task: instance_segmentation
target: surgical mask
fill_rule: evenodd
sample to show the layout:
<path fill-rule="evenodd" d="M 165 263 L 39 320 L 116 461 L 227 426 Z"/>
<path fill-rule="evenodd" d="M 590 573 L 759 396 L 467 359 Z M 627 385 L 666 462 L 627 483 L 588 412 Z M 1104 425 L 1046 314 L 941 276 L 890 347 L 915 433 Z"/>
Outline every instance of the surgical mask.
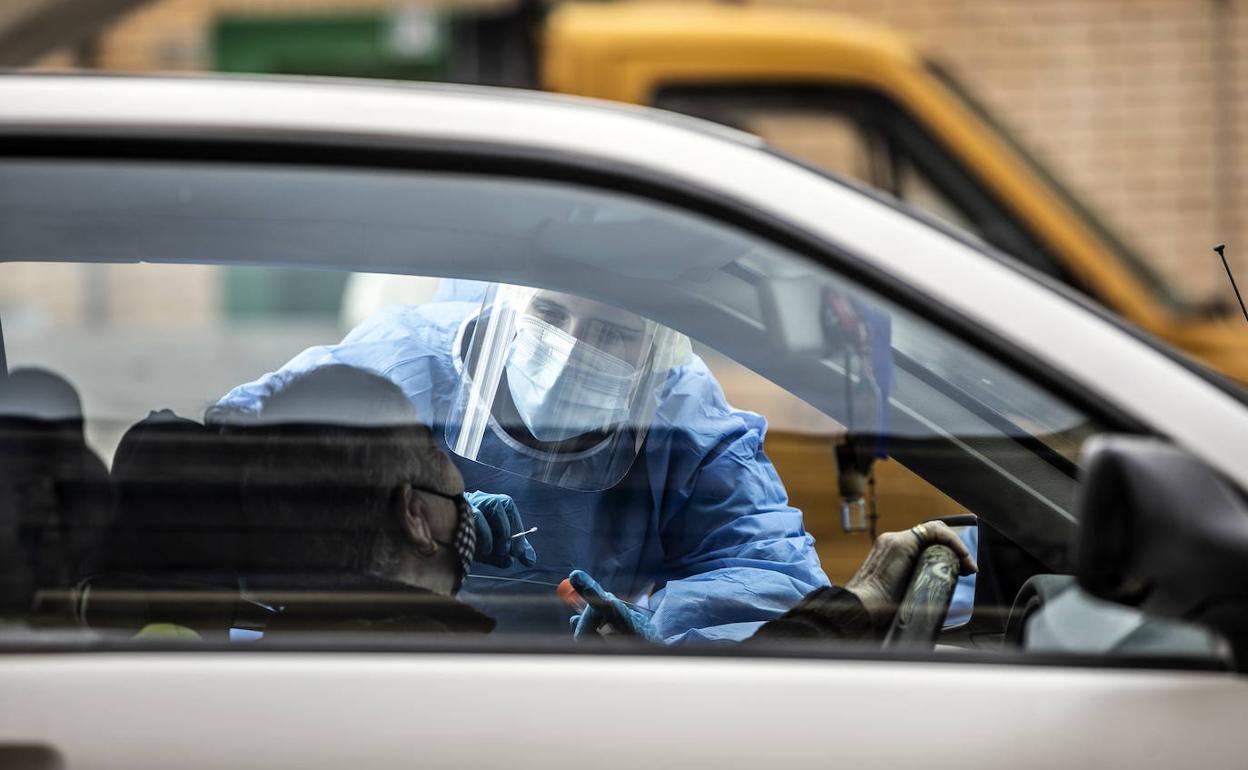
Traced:
<path fill-rule="evenodd" d="M 537 318 L 526 315 L 518 319 L 516 336 L 507 365 L 508 388 L 517 411 L 531 434 L 540 441 L 557 442 L 576 436 L 608 429 L 627 419 L 631 396 L 638 378 L 637 370 L 626 362 L 581 342 L 568 333 Z"/>

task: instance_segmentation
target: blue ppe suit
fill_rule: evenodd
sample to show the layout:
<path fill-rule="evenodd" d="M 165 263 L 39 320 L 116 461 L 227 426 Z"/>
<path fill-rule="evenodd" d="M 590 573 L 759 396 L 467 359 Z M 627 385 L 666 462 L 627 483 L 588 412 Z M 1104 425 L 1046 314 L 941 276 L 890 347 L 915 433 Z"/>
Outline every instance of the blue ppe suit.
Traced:
<path fill-rule="evenodd" d="M 786 490 L 763 450 L 766 421 L 760 415 L 733 409 L 705 364 L 697 356 L 668 375 L 652 427 L 635 462 L 620 484 L 599 492 L 570 491 L 448 453 L 464 476 L 466 489 L 510 495 L 519 507 L 526 526 L 539 528 L 529 539 L 538 553 L 535 567 L 515 564 L 506 571 L 477 563 L 460 597 L 497 617 L 500 629 L 567 633 L 568 609 L 556 603 L 552 587 L 576 569 L 585 570 L 610 591 L 650 609 L 657 633 L 667 642 L 742 640 L 766 621 L 786 611 L 811 590 L 828 584 L 799 510 L 788 505 Z M 388 306 L 356 328 L 340 344 L 307 349 L 276 372 L 234 389 L 212 410 L 212 420 L 258 413 L 265 400 L 299 374 L 325 365 L 344 364 L 371 370 L 400 386 L 445 449 L 445 425 L 460 383 L 459 353 L 481 303 L 443 300 L 422 306 Z M 516 470 L 532 459 L 512 451 L 503 465 Z M 502 450 L 508 446 L 491 431 L 484 438 Z M 507 599 L 492 607 L 488 599 L 506 588 Z M 528 588 L 531 602 L 513 592 Z M 532 582 L 491 580 L 503 576 Z"/>

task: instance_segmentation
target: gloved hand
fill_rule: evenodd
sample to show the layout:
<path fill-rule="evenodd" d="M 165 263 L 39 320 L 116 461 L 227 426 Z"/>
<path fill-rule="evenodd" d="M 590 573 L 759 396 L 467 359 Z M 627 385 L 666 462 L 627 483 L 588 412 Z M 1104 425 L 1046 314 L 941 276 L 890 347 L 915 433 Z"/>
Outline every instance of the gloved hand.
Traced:
<path fill-rule="evenodd" d="M 511 539 L 514 535 L 526 530 L 519 511 L 513 499 L 506 495 L 478 491 L 466 493 L 465 497 L 472 508 L 476 533 L 476 543 L 474 560 L 501 568 L 511 567 L 513 558 L 526 566 L 533 566 L 536 562 L 536 553 L 525 537 Z"/>
<path fill-rule="evenodd" d="M 571 618 L 574 639 L 579 640 L 597 637 L 600 629 L 605 625 L 610 625 L 617 634 L 640 637 L 651 642 L 661 641 L 658 632 L 645 614 L 633 609 L 604 588 L 586 573 L 575 569 L 569 576 L 570 584 L 587 604 L 580 614 Z"/>
<path fill-rule="evenodd" d="M 978 568 L 967 546 L 949 526 L 939 521 L 932 521 L 917 526 L 907 531 L 882 533 L 875 541 L 865 561 L 844 588 L 856 595 L 876 626 L 890 622 L 905 592 L 910 577 L 921 553 L 929 545 L 938 544 L 948 546 L 958 558 L 961 576 L 976 573 Z"/>

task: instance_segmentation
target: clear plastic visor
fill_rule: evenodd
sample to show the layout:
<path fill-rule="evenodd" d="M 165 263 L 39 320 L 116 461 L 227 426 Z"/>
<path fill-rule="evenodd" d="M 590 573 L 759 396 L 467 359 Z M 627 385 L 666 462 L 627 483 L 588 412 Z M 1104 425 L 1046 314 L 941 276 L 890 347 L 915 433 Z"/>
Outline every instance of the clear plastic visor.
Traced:
<path fill-rule="evenodd" d="M 466 341 L 458 352 L 462 364 L 460 384 L 447 428 L 447 442 L 452 451 L 468 459 L 551 484 L 584 491 L 602 490 L 619 482 L 628 471 L 641 448 L 657 409 L 659 392 L 671 369 L 689 359 L 689 341 L 682 335 L 628 311 L 564 293 L 496 283 L 488 288 L 480 313 L 470 323 Z"/>

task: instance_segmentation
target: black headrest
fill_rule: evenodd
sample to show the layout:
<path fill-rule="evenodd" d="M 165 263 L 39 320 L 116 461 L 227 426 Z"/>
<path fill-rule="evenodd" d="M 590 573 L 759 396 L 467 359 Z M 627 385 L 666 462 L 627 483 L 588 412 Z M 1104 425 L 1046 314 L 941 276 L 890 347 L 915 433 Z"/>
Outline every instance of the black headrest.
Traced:
<path fill-rule="evenodd" d="M 103 572 L 130 571 L 150 581 L 160 573 L 196 574 L 231 581 L 238 560 L 240 518 L 238 457 L 232 449 L 233 440 L 206 426 L 162 409 L 131 427 L 123 437 L 114 456 L 112 475 L 118 510 L 102 546 L 97 570 Z"/>
<path fill-rule="evenodd" d="M 120 441 L 114 454 L 112 476 L 115 481 L 164 477 L 168 472 L 177 475 L 192 475 L 195 471 L 187 466 L 187 462 L 211 450 L 209 444 L 216 436 L 216 432 L 193 420 L 180 417 L 167 408 L 149 413 L 148 417 L 130 427 Z"/>
<path fill-rule="evenodd" d="M 6 377 L 0 377 L 0 420 L 35 420 L 46 424 L 72 428 L 82 435 L 83 415 L 81 401 L 76 390 L 68 381 L 56 374 L 46 370 L 34 368 L 16 369 Z"/>
<path fill-rule="evenodd" d="M 81 405 L 75 389 L 60 376 L 42 370 L 22 369 L 0 379 L 0 600 L 8 612 L 26 613 L 34 590 L 69 588 L 79 580 L 111 514 L 111 493 L 105 466 L 83 440 Z"/>

